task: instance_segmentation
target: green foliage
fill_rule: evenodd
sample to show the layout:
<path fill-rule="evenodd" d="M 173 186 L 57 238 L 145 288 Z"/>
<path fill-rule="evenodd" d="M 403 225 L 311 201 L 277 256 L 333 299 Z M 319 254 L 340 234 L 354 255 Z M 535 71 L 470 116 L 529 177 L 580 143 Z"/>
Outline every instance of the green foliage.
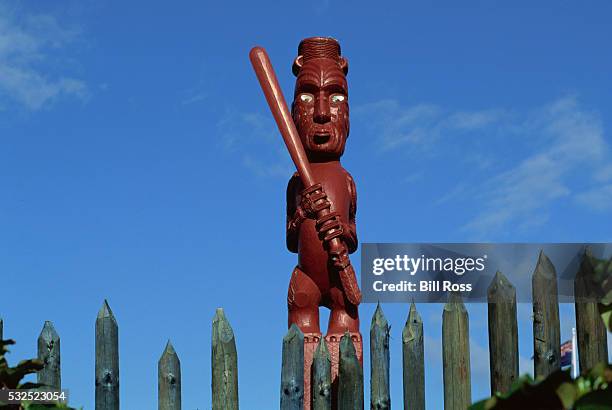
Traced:
<path fill-rule="evenodd" d="M 76 409 L 74 409 L 65 404 L 60 403 L 54 404 L 34 404 L 26 403 L 22 406 L 23 410 L 42 410 L 55 409 L 74 410 Z"/>
<path fill-rule="evenodd" d="M 75 410 L 68 406 L 68 405 L 60 403 L 56 404 L 34 404 L 26 403 L 22 405 L 22 409 L 25 410 L 39 410 L 58 409 L 71 410 Z"/>
<path fill-rule="evenodd" d="M 569 371 L 560 370 L 550 375 L 544 380 L 536 382 L 527 374 L 516 380 L 508 394 L 497 394 L 491 398 L 480 401 L 471 406 L 469 410 L 500 410 L 523 409 L 580 410 L 607 410 L 612 409 L 612 366 L 601 363 L 579 378 L 572 380 Z"/>
<path fill-rule="evenodd" d="M 4 355 L 9 352 L 7 346 L 15 344 L 14 340 L 8 340 L 0 340 L 0 388 L 13 389 L 33 389 L 44 386 L 37 383 L 25 382 L 22 383 L 22 379 L 29 374 L 35 373 L 44 367 L 44 363 L 37 359 L 24 360 L 19 362 L 16 367 L 10 367 Z M 0 410 L 35 410 L 62 409 L 75 410 L 64 404 L 59 403 L 55 404 L 38 404 L 24 403 L 21 405 L 10 405 L 0 402 Z"/>
<path fill-rule="evenodd" d="M 599 309 L 603 320 L 609 332 L 612 332 L 612 257 L 608 260 L 599 259 L 592 257 L 590 257 L 593 268 L 594 275 L 593 276 L 593 281 L 600 290 L 600 298 Z"/>
<path fill-rule="evenodd" d="M 5 357 L 5 353 L 9 352 L 6 346 L 15 344 L 14 340 L 0 340 L 0 388 L 15 389 L 27 389 L 39 387 L 39 385 L 32 383 L 19 383 L 26 375 L 34 373 L 43 368 L 43 363 L 36 359 L 24 360 L 19 362 L 17 366 L 12 368 L 8 366 L 8 363 Z"/>
<path fill-rule="evenodd" d="M 612 258 L 608 259 L 599 259 L 592 256 L 591 252 L 588 249 L 585 254 L 586 260 L 582 261 L 588 265 L 590 273 L 583 278 L 586 289 L 588 301 L 595 300 L 599 302 L 599 310 L 605 325 L 610 333 L 612 330 Z"/>

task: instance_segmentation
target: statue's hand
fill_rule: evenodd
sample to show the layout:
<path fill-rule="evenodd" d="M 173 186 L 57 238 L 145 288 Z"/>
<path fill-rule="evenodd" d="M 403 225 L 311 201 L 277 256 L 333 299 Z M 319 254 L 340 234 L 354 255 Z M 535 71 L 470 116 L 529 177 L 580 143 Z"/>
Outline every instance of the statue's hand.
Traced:
<path fill-rule="evenodd" d="M 336 253 L 338 247 L 330 247 L 330 242 L 335 238 L 341 238 L 344 232 L 340 217 L 337 212 L 331 212 L 323 217 L 316 220 L 316 228 L 320 239 L 324 242 L 331 254 Z M 344 249 L 346 247 L 343 245 Z"/>
<path fill-rule="evenodd" d="M 316 184 L 301 191 L 301 202 L 300 207 L 307 218 L 314 219 L 316 220 L 318 212 L 324 209 L 331 209 L 331 203 L 328 199 L 326 194 L 321 184 Z"/>
<path fill-rule="evenodd" d="M 341 221 L 340 216 L 337 212 L 331 212 L 331 204 L 321 184 L 316 184 L 303 190 L 301 194 L 301 202 L 300 207 L 307 218 L 316 220 L 316 228 L 320 238 L 329 248 L 329 242 L 333 239 L 342 236 L 344 231 Z M 317 218 L 320 211 L 325 209 L 329 210 L 324 217 Z"/>

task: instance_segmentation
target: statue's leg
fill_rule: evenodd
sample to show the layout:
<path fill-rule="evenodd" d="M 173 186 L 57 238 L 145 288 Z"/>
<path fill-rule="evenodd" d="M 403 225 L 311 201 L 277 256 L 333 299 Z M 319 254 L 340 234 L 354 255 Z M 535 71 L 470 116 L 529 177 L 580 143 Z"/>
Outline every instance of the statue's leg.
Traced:
<path fill-rule="evenodd" d="M 335 387 L 339 366 L 339 347 L 341 337 L 348 331 L 355 347 L 358 360 L 363 364 L 363 353 L 362 338 L 359 327 L 358 307 L 350 303 L 346 298 L 342 290 L 334 286 L 330 291 L 331 310 L 327 334 L 325 337 L 330 352 L 332 368 L 332 382 Z"/>
<path fill-rule="evenodd" d="M 293 271 L 289 287 L 287 300 L 288 306 L 288 325 L 296 324 L 304 334 L 304 410 L 310 410 L 311 406 L 311 370 L 314 353 L 322 335 L 321 334 L 319 322 L 319 306 L 321 298 L 321 293 L 315 282 L 305 273 L 297 267 Z"/>

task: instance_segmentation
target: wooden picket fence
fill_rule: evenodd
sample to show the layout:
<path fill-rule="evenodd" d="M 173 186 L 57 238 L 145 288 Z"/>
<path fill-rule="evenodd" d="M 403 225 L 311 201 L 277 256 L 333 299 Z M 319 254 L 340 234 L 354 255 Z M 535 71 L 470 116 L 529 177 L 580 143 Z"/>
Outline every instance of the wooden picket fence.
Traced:
<path fill-rule="evenodd" d="M 491 391 L 506 392 L 519 374 L 519 362 L 516 290 L 502 273 L 498 271 L 488 289 L 488 320 Z M 444 396 L 444 410 L 465 410 L 471 403 L 471 386 L 468 313 L 459 295 L 451 294 L 443 310 L 442 337 Z M 533 295 L 533 324 L 534 372 L 536 377 L 545 376 L 560 368 L 560 330 L 556 269 L 545 254 L 541 252 L 532 277 Z M 312 373 L 312 410 L 362 410 L 364 406 L 364 382 L 362 366 L 358 362 L 352 341 L 348 335 L 341 339 L 337 402 L 332 404 L 330 358 L 324 338 L 315 351 Z M 119 410 L 119 376 L 118 325 L 106 300 L 96 318 L 95 353 L 95 410 Z M 222 310 L 217 308 L 212 327 L 212 410 L 238 410 L 238 381 L 237 352 L 233 331 Z M 584 257 L 574 283 L 576 298 L 575 306 L 580 368 L 587 369 L 608 359 L 606 331 L 594 301 L 585 301 L 585 280 L 594 273 L 588 258 Z M 402 332 L 403 372 L 403 409 L 425 410 L 425 377 L 423 323 L 414 303 L 410 307 L 408 318 Z M 379 305 L 373 316 L 370 329 L 370 409 L 391 409 L 389 339 L 390 327 Z M 304 385 L 303 372 L 304 349 L 303 334 L 294 324 L 283 339 L 280 402 L 280 410 L 303 410 Z M 181 410 L 181 374 L 179 357 L 169 341 L 158 363 L 158 409 L 163 410 Z M 51 322 L 46 322 L 38 340 L 38 357 L 47 365 L 38 374 L 38 382 L 57 388 L 61 388 L 60 355 L 60 339 Z M 0 318 L 0 339 L 2 335 L 2 322 Z"/>

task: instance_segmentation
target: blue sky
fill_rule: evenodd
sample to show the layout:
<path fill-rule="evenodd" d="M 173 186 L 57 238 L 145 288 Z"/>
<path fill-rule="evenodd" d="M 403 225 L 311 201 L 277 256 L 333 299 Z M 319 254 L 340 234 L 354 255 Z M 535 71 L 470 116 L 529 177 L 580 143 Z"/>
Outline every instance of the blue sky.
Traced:
<path fill-rule="evenodd" d="M 182 362 L 184 410 L 206 409 L 210 406 L 210 329 L 216 306 L 224 307 L 237 335 L 241 408 L 264 410 L 278 407 L 281 340 L 286 330 L 286 291 L 295 256 L 284 249 L 284 194 L 292 166 L 248 62 L 248 49 L 257 44 L 267 48 L 286 94 L 291 94 L 294 80 L 290 68 L 300 40 L 313 34 L 338 37 L 349 62 L 351 132 L 343 162 L 358 184 L 358 231 L 361 242 L 452 242 L 475 241 L 536 242 L 612 242 L 612 169 L 610 140 L 612 102 L 610 2 L 522 1 L 495 5 L 491 2 L 386 2 L 375 8 L 372 2 L 236 2 L 78 1 L 31 2 L 0 0 L 0 269 L 4 294 L 0 304 L 6 336 L 18 340 L 11 356 L 13 361 L 35 355 L 35 342 L 45 320 L 52 320 L 62 339 L 63 385 L 70 389 L 73 404 L 94 408 L 94 320 L 104 298 L 108 299 L 120 325 L 121 401 L 124 409 L 155 409 L 157 361 L 170 337 Z M 440 354 L 442 305 L 420 305 L 427 340 L 426 397 L 430 408 L 441 408 L 442 363 Z M 489 395 L 486 305 L 469 305 L 474 400 Z M 409 306 L 386 304 L 383 308 L 392 326 L 392 402 L 401 402 L 400 335 Z M 530 304 L 519 305 L 521 370 L 530 371 L 532 350 Z M 562 339 L 568 339 L 574 320 L 573 306 L 562 307 Z M 374 305 L 361 306 L 365 346 Z"/>

